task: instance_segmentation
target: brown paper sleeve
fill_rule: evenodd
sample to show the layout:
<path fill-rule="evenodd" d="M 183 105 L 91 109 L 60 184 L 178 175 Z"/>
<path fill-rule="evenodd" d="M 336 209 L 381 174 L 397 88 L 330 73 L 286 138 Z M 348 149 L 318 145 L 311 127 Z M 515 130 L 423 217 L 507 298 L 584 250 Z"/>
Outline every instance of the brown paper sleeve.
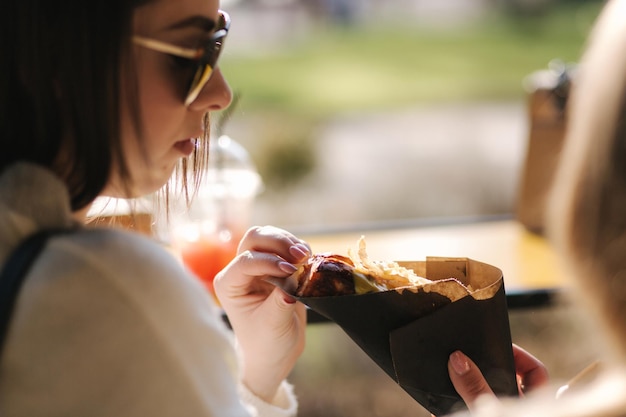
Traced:
<path fill-rule="evenodd" d="M 466 407 L 455 390 L 448 376 L 447 364 L 449 355 L 456 350 L 460 350 L 470 357 L 481 370 L 492 390 L 498 395 L 517 395 L 517 389 L 508 318 L 506 314 L 493 314 L 498 311 L 506 313 L 506 300 L 504 286 L 500 288 L 492 298 L 480 300 L 467 296 L 412 323 L 390 332 L 390 349 L 396 373 L 396 380 L 401 387 L 429 411 L 435 415 L 447 414 Z"/>
<path fill-rule="evenodd" d="M 435 415 L 447 414 L 465 405 L 450 383 L 447 368 L 448 356 L 455 350 L 461 350 L 474 360 L 498 395 L 515 395 L 517 391 L 510 332 L 502 272 L 496 267 L 466 258 L 427 258 L 427 261 L 399 262 L 404 266 L 414 269 L 417 274 L 436 281 L 417 289 L 394 290 L 358 295 L 300 298 L 300 300 L 318 313 L 335 322 L 392 378 L 419 403 Z"/>

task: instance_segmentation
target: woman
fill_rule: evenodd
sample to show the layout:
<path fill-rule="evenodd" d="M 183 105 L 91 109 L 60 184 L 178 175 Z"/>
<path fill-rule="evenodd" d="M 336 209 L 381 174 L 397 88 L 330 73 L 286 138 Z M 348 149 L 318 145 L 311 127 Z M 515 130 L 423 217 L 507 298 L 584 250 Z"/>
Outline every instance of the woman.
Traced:
<path fill-rule="evenodd" d="M 451 377 L 457 388 L 476 415 L 589 416 L 626 416 L 626 282 L 626 0 L 610 0 L 599 17 L 579 65 L 568 110 L 568 121 L 566 139 L 550 202 L 549 235 L 561 254 L 564 266 L 573 278 L 577 296 L 596 320 L 601 331 L 590 336 L 605 341 L 612 354 L 605 365 L 606 372 L 589 385 L 578 389 L 570 388 L 555 401 L 555 391 L 549 392 L 547 397 L 540 396 L 532 401 L 504 406 L 493 402 L 484 407 L 476 406 L 476 396 L 491 394 L 478 370 L 470 363 L 462 378 L 451 371 Z"/>
<path fill-rule="evenodd" d="M 0 259 L 3 263 L 19 242 L 40 229 L 69 228 L 73 232 L 53 237 L 30 269 L 15 305 L 0 364 L 0 416 L 82 416 L 113 415 L 136 416 L 287 416 L 295 414 L 296 403 L 286 378 L 303 349 L 305 320 L 303 305 L 261 280 L 264 276 L 287 277 L 309 253 L 306 243 L 275 227 L 252 228 L 240 242 L 239 255 L 220 275 L 218 293 L 237 337 L 237 352 L 207 293 L 162 247 L 144 237 L 115 230 L 86 229 L 82 224 L 93 200 L 98 196 L 135 197 L 155 192 L 165 184 L 178 164 L 200 165 L 209 130 L 204 115 L 229 105 L 232 93 L 215 63 L 230 25 L 228 16 L 219 10 L 218 0 L 12 0 L 4 2 L 0 20 L 0 139 Z"/>
<path fill-rule="evenodd" d="M 265 276 L 286 277 L 310 254 L 308 245 L 285 231 L 269 227 L 251 229 L 241 242 L 238 257 L 217 277 L 216 290 L 236 335 L 239 365 L 228 335 L 204 292 L 161 247 L 143 237 L 112 230 L 87 230 L 80 226 L 96 196 L 133 197 L 154 192 L 165 184 L 178 164 L 184 168 L 202 164 L 202 148 L 208 136 L 205 113 L 226 108 L 232 95 L 215 61 L 229 28 L 228 16 L 219 12 L 217 0 L 143 0 L 69 2 L 64 0 L 17 0 L 5 2 L 0 19 L 0 54 L 3 60 L 0 76 L 0 219 L 0 260 L 4 261 L 18 244 L 38 230 L 64 228 L 76 231 L 53 238 L 30 270 L 17 300 L 0 365 L 0 414 L 9 416 L 170 415 L 294 415 L 296 403 L 285 379 L 304 347 L 304 307 L 262 280 Z"/>

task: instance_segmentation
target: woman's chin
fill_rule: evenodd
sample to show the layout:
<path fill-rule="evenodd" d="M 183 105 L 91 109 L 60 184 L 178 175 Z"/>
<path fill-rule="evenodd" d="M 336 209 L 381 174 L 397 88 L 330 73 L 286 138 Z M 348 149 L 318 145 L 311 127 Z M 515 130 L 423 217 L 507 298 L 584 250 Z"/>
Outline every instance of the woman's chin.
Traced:
<path fill-rule="evenodd" d="M 152 176 L 146 176 L 139 181 L 134 181 L 131 183 L 123 185 L 117 184 L 107 185 L 101 194 L 101 196 L 114 198 L 129 199 L 142 197 L 153 193 L 161 189 L 168 181 L 172 175 L 174 169 L 173 167 L 167 172 L 159 172 Z"/>

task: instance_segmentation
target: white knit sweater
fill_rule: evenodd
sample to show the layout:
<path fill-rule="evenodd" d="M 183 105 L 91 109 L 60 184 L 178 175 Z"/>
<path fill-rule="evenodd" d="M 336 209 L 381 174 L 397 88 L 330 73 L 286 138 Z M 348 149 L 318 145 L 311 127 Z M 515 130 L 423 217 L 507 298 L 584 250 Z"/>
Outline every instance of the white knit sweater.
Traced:
<path fill-rule="evenodd" d="M 32 268 L 19 295 L 0 364 L 0 416 L 135 416 L 139 417 L 178 416 L 295 416 L 296 404 L 290 385 L 284 383 L 272 405 L 255 397 L 238 382 L 236 357 L 231 333 L 223 324 L 216 308 L 199 283 L 162 247 L 148 238 L 118 230 L 84 230 L 52 238 Z M 41 228 L 73 225 L 68 196 L 63 184 L 49 172 L 30 164 L 16 164 L 0 175 L 0 262 L 26 236 Z"/>

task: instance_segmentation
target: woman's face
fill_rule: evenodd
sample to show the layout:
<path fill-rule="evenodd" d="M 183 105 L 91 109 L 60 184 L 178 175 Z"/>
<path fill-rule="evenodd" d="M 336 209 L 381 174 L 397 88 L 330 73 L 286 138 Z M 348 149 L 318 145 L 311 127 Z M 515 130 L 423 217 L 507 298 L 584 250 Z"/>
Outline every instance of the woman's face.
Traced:
<path fill-rule="evenodd" d="M 233 94 L 218 67 L 213 72 L 211 78 L 195 100 L 186 107 L 184 101 L 193 73 L 190 61 L 134 44 L 133 51 L 137 77 L 142 142 L 134 125 L 130 102 L 130 96 L 124 86 L 133 84 L 122 79 L 121 129 L 123 150 L 130 173 L 132 197 L 154 192 L 166 183 L 180 159 L 189 156 L 195 148 L 195 139 L 203 136 L 204 126 L 203 119 L 205 112 L 223 109 L 228 106 Z M 200 41 L 207 38 L 214 32 L 217 21 L 219 0 L 155 0 L 137 9 L 134 16 L 134 35 L 186 48 L 197 48 Z M 118 169 L 113 167 L 113 177 L 104 191 L 106 195 L 124 197 L 122 182 L 118 174 Z"/>

